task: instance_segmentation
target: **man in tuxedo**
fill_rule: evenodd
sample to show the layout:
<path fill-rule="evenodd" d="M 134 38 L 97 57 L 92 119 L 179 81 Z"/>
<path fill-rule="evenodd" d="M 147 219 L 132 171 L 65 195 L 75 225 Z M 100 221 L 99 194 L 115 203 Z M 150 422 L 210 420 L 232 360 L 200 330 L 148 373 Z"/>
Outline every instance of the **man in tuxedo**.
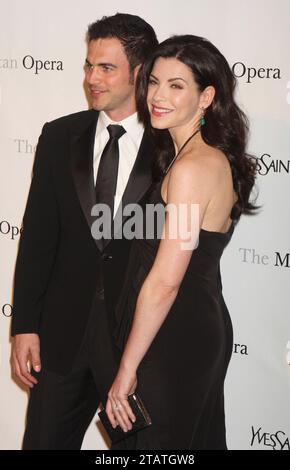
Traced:
<path fill-rule="evenodd" d="M 152 184 L 151 167 L 154 156 L 154 148 L 149 136 L 137 119 L 135 96 L 135 82 L 139 67 L 157 44 L 156 36 L 151 26 L 138 16 L 124 14 L 117 14 L 110 17 L 104 17 L 88 27 L 88 52 L 86 62 L 86 81 L 92 101 L 92 109 L 60 118 L 44 125 L 37 147 L 30 190 L 24 217 L 15 274 L 14 307 L 12 323 L 12 367 L 17 377 L 30 388 L 30 395 L 23 449 L 80 449 L 85 432 L 100 403 L 106 403 L 108 392 L 117 370 L 116 355 L 112 338 L 114 311 L 121 289 L 132 241 L 124 239 L 95 239 L 90 231 L 95 218 L 90 213 L 96 203 L 107 203 L 116 217 L 119 206 L 138 202 Z"/>

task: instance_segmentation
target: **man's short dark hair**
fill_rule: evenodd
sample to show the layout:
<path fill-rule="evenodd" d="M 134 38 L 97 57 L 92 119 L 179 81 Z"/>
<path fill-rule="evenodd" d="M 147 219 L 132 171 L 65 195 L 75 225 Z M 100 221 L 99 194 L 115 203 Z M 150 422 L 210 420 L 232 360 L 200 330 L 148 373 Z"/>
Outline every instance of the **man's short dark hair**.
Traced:
<path fill-rule="evenodd" d="M 153 28 L 144 20 L 138 16 L 129 14 L 118 13 L 112 16 L 104 16 L 99 20 L 89 25 L 87 35 L 88 42 L 102 38 L 117 38 L 122 44 L 128 60 L 131 73 L 137 65 L 141 64 L 147 59 L 158 44 L 157 38 Z"/>

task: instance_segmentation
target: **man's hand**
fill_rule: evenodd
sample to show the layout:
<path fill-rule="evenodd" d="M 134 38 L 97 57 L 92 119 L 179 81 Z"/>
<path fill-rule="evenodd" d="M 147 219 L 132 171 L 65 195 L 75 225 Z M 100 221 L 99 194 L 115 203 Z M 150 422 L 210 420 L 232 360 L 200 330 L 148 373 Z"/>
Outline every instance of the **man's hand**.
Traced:
<path fill-rule="evenodd" d="M 15 335 L 13 339 L 12 350 L 12 366 L 14 374 L 26 385 L 28 385 L 31 389 L 38 381 L 31 374 L 28 366 L 28 362 L 30 362 L 33 369 L 37 372 L 41 371 L 40 348 L 40 342 L 38 334 L 32 333 L 27 334 L 19 334 Z"/>

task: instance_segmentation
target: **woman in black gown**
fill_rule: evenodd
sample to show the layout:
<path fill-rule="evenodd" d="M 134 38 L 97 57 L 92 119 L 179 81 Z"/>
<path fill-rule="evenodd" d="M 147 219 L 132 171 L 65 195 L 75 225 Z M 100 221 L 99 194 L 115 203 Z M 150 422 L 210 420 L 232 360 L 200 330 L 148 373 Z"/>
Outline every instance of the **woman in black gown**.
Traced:
<path fill-rule="evenodd" d="M 123 352 L 118 373 L 110 390 L 106 410 L 113 426 L 120 425 L 125 431 L 131 429 L 134 416 L 126 398 L 136 389 L 144 401 L 152 419 L 152 425 L 126 438 L 111 449 L 226 449 L 224 402 L 224 381 L 232 350 L 233 339 L 231 321 L 222 294 L 219 265 L 223 251 L 230 239 L 240 214 L 255 210 L 249 199 L 255 176 L 255 165 L 245 152 L 247 127 L 246 118 L 233 99 L 235 80 L 227 62 L 220 52 L 207 40 L 194 36 L 174 36 L 160 44 L 150 61 L 144 65 L 140 78 L 138 99 L 141 118 L 146 122 L 150 118 L 157 145 L 162 141 L 162 129 L 168 129 L 175 145 L 176 155 L 169 166 L 165 166 L 167 155 L 161 143 L 159 164 L 159 177 L 143 201 L 144 223 L 152 223 L 145 214 L 146 205 L 152 204 L 178 208 L 187 207 L 175 237 L 169 235 L 169 229 L 174 221 L 173 212 L 166 212 L 163 236 L 138 239 L 134 241 L 124 289 L 116 313 L 117 324 L 115 335 L 118 346 Z M 185 239 L 181 229 L 189 230 L 189 238 Z M 198 207 L 198 213 L 190 210 Z"/>

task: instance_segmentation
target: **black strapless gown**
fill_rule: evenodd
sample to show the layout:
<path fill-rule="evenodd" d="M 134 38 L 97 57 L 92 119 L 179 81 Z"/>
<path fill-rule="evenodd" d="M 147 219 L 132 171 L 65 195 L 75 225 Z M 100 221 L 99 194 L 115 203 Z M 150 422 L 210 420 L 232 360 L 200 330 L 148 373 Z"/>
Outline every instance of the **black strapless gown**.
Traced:
<path fill-rule="evenodd" d="M 138 369 L 138 391 L 152 417 L 152 425 L 113 446 L 111 450 L 124 449 L 180 449 L 197 450 L 226 449 L 226 441 L 224 403 L 224 381 L 232 351 L 233 341 L 232 326 L 229 314 L 222 295 L 219 264 L 224 249 L 232 236 L 234 224 L 226 234 L 201 229 L 198 247 L 193 251 L 191 259 L 174 304 L 146 354 Z M 160 239 L 138 239 L 134 240 L 124 286 L 116 312 L 117 325 L 114 336 L 119 350 L 123 350 L 130 331 L 137 299 L 142 285 L 154 262 L 160 241 Z M 161 196 L 161 182 L 145 198 L 144 203 L 165 204 Z"/>

